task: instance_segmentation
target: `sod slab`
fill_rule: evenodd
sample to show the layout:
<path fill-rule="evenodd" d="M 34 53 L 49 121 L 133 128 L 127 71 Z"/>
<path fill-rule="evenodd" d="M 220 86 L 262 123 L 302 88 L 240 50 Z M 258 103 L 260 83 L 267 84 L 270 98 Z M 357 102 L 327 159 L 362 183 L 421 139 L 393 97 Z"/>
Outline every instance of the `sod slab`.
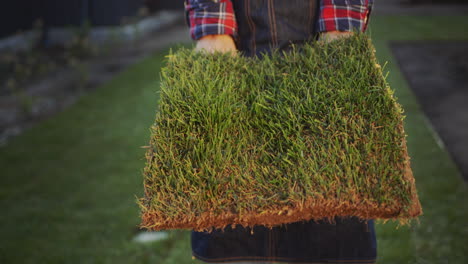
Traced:
<path fill-rule="evenodd" d="M 182 49 L 167 55 L 167 66 L 161 71 L 161 93 L 158 112 L 151 130 L 151 140 L 147 149 L 144 176 L 145 196 L 138 201 L 142 211 L 142 227 L 154 230 L 178 228 L 205 230 L 239 224 L 245 226 L 263 225 L 268 227 L 303 220 L 333 218 L 337 216 L 355 216 L 365 219 L 398 219 L 403 223 L 421 214 L 421 210 L 406 148 L 402 111 L 384 77 L 380 66 L 375 59 L 374 48 L 369 38 L 363 34 L 357 34 L 353 37 L 329 43 L 313 43 L 259 58 L 249 58 L 219 54 L 204 54 Z"/>

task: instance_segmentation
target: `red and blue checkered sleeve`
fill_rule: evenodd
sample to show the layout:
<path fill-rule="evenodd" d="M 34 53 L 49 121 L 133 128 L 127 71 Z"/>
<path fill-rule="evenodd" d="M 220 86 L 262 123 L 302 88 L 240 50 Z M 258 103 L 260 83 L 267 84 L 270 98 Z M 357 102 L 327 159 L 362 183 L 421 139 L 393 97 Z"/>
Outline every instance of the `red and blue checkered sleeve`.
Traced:
<path fill-rule="evenodd" d="M 339 31 L 366 31 L 369 16 L 373 5 L 373 0 L 320 0 L 320 12 L 316 29 L 318 32 Z"/>
<path fill-rule="evenodd" d="M 184 0 L 187 23 L 189 26 L 192 39 L 197 40 L 206 35 L 212 35 L 227 34 L 236 37 L 237 31 L 237 25 L 231 0 Z"/>

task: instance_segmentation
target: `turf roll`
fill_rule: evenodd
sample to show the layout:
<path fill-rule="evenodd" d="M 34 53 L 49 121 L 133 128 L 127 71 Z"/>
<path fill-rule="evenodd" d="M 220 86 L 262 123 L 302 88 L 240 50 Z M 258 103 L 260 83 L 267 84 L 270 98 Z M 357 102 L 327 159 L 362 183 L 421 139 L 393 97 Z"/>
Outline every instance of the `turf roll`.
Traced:
<path fill-rule="evenodd" d="M 137 199 L 141 209 L 142 227 L 153 230 L 176 229 L 208 230 L 239 224 L 245 226 L 263 225 L 267 227 L 304 220 L 332 219 L 337 216 L 356 216 L 363 219 L 394 219 L 405 223 L 422 213 L 410 165 L 403 125 L 403 111 L 394 96 L 375 57 L 375 50 L 369 37 L 364 34 L 356 34 L 352 37 L 327 43 L 313 42 L 281 52 L 277 51 L 267 56 L 251 58 L 221 54 L 198 53 L 182 48 L 168 55 L 166 65 L 161 71 L 160 98 L 154 124 L 150 127 L 151 139 L 146 151 L 146 165 L 144 169 L 144 197 Z"/>

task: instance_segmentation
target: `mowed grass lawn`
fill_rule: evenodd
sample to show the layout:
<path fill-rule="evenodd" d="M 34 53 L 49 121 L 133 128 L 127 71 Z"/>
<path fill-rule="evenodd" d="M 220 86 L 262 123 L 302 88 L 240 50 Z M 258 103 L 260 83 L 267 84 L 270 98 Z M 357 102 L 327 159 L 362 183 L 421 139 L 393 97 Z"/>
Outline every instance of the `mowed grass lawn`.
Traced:
<path fill-rule="evenodd" d="M 148 144 L 150 126 L 154 119 L 158 94 L 158 72 L 164 61 L 165 50 L 133 66 L 96 91 L 82 98 L 78 103 L 62 113 L 29 130 L 0 149 L 1 174 L 0 179 L 0 263 L 197 263 L 191 257 L 188 231 L 171 231 L 168 240 L 145 245 L 132 242 L 139 221 L 139 209 L 136 204 L 136 196 L 141 197 L 143 189 L 141 171 L 144 165 L 144 150 L 139 147 Z M 419 223 L 409 227 L 398 227 L 395 223 L 377 224 L 379 263 L 468 263 L 468 190 L 445 150 L 440 148 L 415 98 L 399 70 L 388 46 L 389 41 L 405 40 L 468 39 L 468 35 L 464 32 L 468 26 L 468 17 L 455 16 L 449 17 L 373 16 L 371 23 L 371 32 L 380 62 L 389 61 L 386 69 L 390 71 L 388 80 L 406 111 L 406 129 L 408 136 L 408 145 L 417 186 L 424 211 Z"/>

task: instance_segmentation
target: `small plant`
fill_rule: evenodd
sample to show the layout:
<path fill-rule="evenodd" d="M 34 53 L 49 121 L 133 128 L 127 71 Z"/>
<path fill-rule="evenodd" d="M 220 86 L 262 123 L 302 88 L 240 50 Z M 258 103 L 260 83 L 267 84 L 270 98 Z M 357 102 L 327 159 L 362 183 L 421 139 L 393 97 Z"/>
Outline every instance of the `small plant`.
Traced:
<path fill-rule="evenodd" d="M 19 99 L 21 112 L 22 112 L 23 116 L 28 117 L 29 117 L 32 115 L 33 111 L 34 99 L 33 97 L 26 94 L 22 91 L 19 91 L 17 94 L 17 98 Z"/>
<path fill-rule="evenodd" d="M 32 113 L 34 101 L 34 98 L 26 93 L 24 90 L 17 86 L 17 85 L 14 79 L 10 79 L 7 83 L 8 88 L 16 98 L 18 100 L 19 104 L 19 108 L 23 117 L 30 117 Z"/>
<path fill-rule="evenodd" d="M 86 64 L 82 62 L 75 64 L 75 68 L 78 74 L 78 89 L 81 91 L 83 91 L 88 83 L 89 81 L 90 76 L 88 68 Z"/>
<path fill-rule="evenodd" d="M 77 27 L 71 27 L 72 34 L 72 38 L 66 47 L 67 52 L 69 57 L 76 58 L 84 58 L 96 55 L 97 51 L 97 47 L 89 41 L 89 34 L 92 28 L 90 20 L 86 20 L 81 26 Z"/>

